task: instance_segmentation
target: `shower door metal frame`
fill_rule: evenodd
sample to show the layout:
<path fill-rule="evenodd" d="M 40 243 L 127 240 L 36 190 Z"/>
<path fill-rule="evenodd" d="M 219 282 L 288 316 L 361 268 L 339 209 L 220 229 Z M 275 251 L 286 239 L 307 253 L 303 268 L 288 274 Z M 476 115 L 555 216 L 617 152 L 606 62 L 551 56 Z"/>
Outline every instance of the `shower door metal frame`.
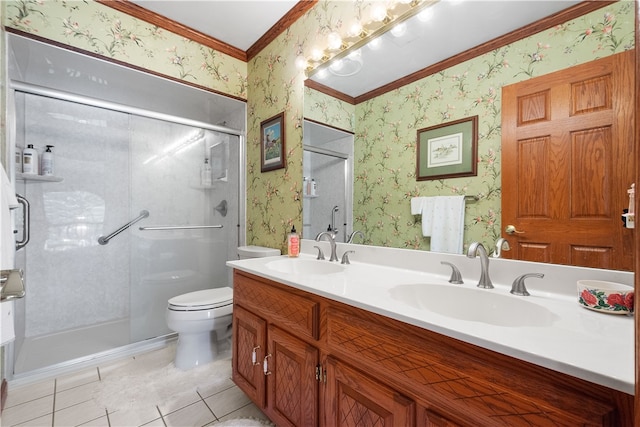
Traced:
<path fill-rule="evenodd" d="M 6 97 L 8 103 L 15 105 L 15 93 L 19 92 L 51 98 L 140 116 L 178 124 L 200 128 L 238 137 L 238 214 L 237 235 L 238 246 L 244 245 L 246 241 L 246 202 L 244 197 L 246 190 L 245 166 L 246 154 L 246 137 L 244 131 L 168 114 L 153 111 L 118 103 L 93 98 L 10 79 Z M 90 355 L 55 365 L 49 368 L 36 369 L 17 379 L 14 374 L 15 358 L 14 342 L 7 343 L 3 350 L 2 376 L 18 386 L 22 381 L 26 383 L 40 377 L 44 378 L 49 376 L 53 373 L 62 373 L 84 366 L 92 366 L 98 357 L 107 360 L 129 354 L 135 354 L 142 349 L 159 348 L 166 345 L 167 337 L 158 337 L 142 342 L 134 342 L 121 348 L 111 349 L 99 354 Z M 15 114 L 12 120 L 8 121 L 6 128 L 8 158 L 13 159 L 15 154 L 12 141 L 16 133 Z M 9 162 L 12 172 L 14 162 Z M 7 109 L 14 108 L 8 104 Z"/>

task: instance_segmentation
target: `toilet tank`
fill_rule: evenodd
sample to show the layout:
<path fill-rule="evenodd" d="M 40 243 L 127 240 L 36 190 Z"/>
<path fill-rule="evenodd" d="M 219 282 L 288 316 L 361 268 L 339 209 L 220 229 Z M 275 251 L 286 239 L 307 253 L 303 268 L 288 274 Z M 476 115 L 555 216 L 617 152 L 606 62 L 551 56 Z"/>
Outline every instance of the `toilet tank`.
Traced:
<path fill-rule="evenodd" d="M 242 246 L 237 248 L 238 259 L 260 258 L 263 257 L 277 256 L 281 255 L 281 251 L 279 249 L 275 249 L 266 247 L 258 246 L 250 245 L 252 246 Z"/>

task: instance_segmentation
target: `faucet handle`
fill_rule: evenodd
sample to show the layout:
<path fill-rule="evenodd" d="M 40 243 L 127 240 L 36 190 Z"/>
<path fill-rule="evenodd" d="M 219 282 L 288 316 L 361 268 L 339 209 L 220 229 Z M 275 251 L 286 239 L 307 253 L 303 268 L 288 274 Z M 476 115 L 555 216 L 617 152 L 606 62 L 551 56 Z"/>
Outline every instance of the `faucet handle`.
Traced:
<path fill-rule="evenodd" d="M 314 246 L 318 251 L 317 260 L 325 260 L 324 254 L 322 250 L 319 246 Z"/>
<path fill-rule="evenodd" d="M 349 256 L 349 253 L 355 253 L 355 251 L 353 250 L 348 250 L 343 254 L 341 264 L 350 264 Z"/>
<path fill-rule="evenodd" d="M 461 274 L 458 268 L 453 264 L 449 262 L 443 261 L 441 261 L 441 264 L 450 266 L 452 270 L 451 276 L 449 280 L 450 283 L 455 284 L 462 284 L 465 282 L 463 282 Z"/>
<path fill-rule="evenodd" d="M 515 295 L 522 296 L 528 296 L 530 295 L 526 288 L 525 283 L 525 278 L 532 277 L 543 278 L 545 274 L 539 273 L 528 273 L 530 274 L 525 274 L 518 277 L 514 280 L 510 293 Z"/>

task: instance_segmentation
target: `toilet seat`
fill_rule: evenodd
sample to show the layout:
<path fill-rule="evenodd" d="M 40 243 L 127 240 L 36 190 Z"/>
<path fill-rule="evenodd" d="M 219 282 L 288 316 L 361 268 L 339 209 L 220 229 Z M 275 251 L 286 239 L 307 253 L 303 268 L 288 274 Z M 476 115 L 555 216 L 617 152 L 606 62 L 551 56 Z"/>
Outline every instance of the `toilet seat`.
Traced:
<path fill-rule="evenodd" d="M 228 306 L 233 304 L 233 289 L 228 287 L 222 287 L 197 291 L 184 294 L 174 297 L 168 300 L 168 309 L 174 311 L 197 311 L 208 310 Z"/>

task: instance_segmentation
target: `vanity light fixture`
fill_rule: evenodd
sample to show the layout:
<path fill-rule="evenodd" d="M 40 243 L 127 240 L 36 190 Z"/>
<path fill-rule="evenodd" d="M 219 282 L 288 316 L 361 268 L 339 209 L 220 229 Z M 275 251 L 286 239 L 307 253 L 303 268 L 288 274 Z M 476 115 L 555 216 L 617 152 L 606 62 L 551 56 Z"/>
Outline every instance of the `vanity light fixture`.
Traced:
<path fill-rule="evenodd" d="M 337 64 L 331 69 L 331 62 L 346 58 L 352 51 L 360 48 L 392 28 L 401 24 L 408 19 L 441 0 L 400 0 L 390 3 L 388 8 L 381 1 L 373 4 L 370 13 L 370 18 L 368 22 L 355 21 L 349 26 L 345 35 L 334 31 L 328 34 L 325 43 L 320 46 L 327 46 L 323 48 L 315 47 L 306 61 L 306 66 L 303 60 L 296 60 L 297 65 L 306 69 L 307 78 L 329 68 L 333 74 L 344 72 L 345 64 Z M 352 75 L 358 72 L 362 66 L 362 59 L 352 59 L 346 61 L 349 65 L 349 71 L 347 75 Z M 402 33 L 402 28 L 394 30 L 396 37 L 398 33 Z"/>

